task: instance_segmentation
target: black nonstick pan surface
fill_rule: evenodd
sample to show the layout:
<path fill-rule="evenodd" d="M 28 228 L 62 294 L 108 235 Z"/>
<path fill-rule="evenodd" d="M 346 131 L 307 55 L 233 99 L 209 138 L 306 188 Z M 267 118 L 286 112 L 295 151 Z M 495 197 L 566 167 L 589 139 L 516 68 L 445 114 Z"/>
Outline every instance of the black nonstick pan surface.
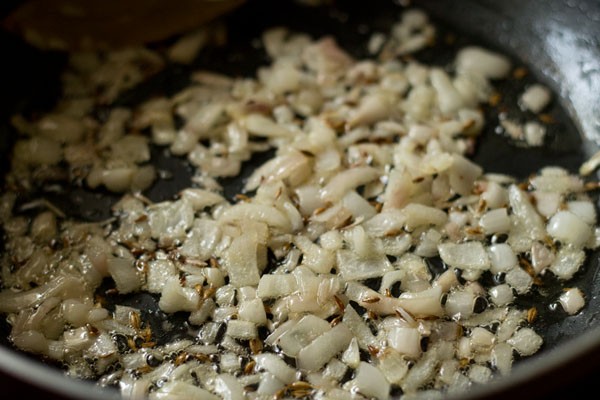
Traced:
<path fill-rule="evenodd" d="M 498 118 L 489 110 L 487 129 L 473 157 L 488 172 L 504 173 L 523 178 L 549 164 L 563 166 L 574 173 L 585 159 L 597 151 L 600 140 L 600 1 L 486 0 L 421 0 L 410 3 L 427 11 L 440 29 L 439 35 L 451 34 L 457 38 L 451 45 L 443 41 L 417 54 L 417 58 L 425 62 L 447 65 L 459 47 L 466 44 L 478 44 L 509 54 L 517 66 L 525 66 L 530 73 L 517 86 L 509 81 L 500 85 L 508 112 L 519 113 L 516 98 L 525 83 L 541 82 L 553 89 L 555 96 L 549 111 L 556 121 L 549 128 L 547 141 L 543 147 L 527 149 L 516 146 L 494 131 Z M 149 81 L 123 94 L 112 106 L 132 106 L 154 94 L 174 94 L 188 83 L 188 73 L 197 68 L 210 69 L 236 76 L 252 76 L 257 68 L 268 61 L 262 49 L 255 47 L 256 40 L 266 28 L 281 24 L 316 37 L 332 33 L 342 46 L 358 58 L 367 56 L 365 43 L 374 31 L 387 32 L 402 10 L 401 2 L 383 1 L 339 1 L 323 7 L 304 7 L 290 1 L 258 0 L 249 2 L 225 17 L 229 34 L 227 47 L 205 49 L 191 67 L 170 66 Z M 587 305 L 578 315 L 568 317 L 560 311 L 547 307 L 540 309 L 535 327 L 546 340 L 542 351 L 529 359 L 518 361 L 510 377 L 474 390 L 471 395 L 477 398 L 516 396 L 524 398 L 549 398 L 558 393 L 565 395 L 573 388 L 594 387 L 589 377 L 600 370 L 600 295 L 599 254 L 591 254 L 588 262 L 570 284 L 581 288 L 587 296 Z M 60 95 L 58 77 L 65 60 L 63 54 L 41 52 L 28 46 L 15 37 L 2 33 L 0 42 L 8 57 L 4 57 L 3 89 L 0 93 L 0 161 L 5 171 L 14 132 L 7 120 L 14 113 L 48 109 Z M 64 377 L 57 366 L 46 365 L 33 358 L 14 351 L 7 339 L 10 329 L 6 321 L 0 321 L 0 369 L 4 374 L 1 382 L 11 382 L 24 393 L 32 386 L 41 393 L 74 398 L 119 398 L 116 390 L 99 390 L 92 383 L 75 381 Z M 106 193 L 98 194 L 79 188 L 70 188 L 60 194 L 47 195 L 64 210 L 71 210 L 71 216 L 98 221 L 108 216 L 110 206 L 118 197 Z M 154 327 L 153 331 L 164 341 L 185 335 L 184 316 L 167 316 L 157 311 L 156 299 L 149 295 L 116 296 L 111 301 L 132 305 L 148 311 L 142 316 Z M 156 201 L 171 199 L 179 189 L 189 186 L 191 171 L 183 160 L 167 157 L 161 149 L 155 149 L 154 159 L 160 169 L 171 171 L 172 178 L 160 180 L 144 194 Z M 260 156 L 248 162 L 241 177 L 223 181 L 226 197 L 231 198 L 240 191 L 244 177 L 264 161 Z M 167 318 L 182 328 L 160 334 L 161 320 Z M 545 295 L 553 297 L 561 289 L 549 280 Z M 522 301 L 523 308 L 534 304 L 539 298 L 533 296 Z"/>

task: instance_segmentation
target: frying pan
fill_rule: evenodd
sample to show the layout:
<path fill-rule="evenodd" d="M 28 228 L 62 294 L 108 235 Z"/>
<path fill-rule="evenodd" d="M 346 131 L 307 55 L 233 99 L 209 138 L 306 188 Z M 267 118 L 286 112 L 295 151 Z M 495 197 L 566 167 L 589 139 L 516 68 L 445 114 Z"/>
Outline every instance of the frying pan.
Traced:
<path fill-rule="evenodd" d="M 423 61 L 444 65 L 449 62 L 457 47 L 466 44 L 477 44 L 504 52 L 530 71 L 526 78 L 532 82 L 542 82 L 554 90 L 555 98 L 549 111 L 557 121 L 549 126 L 548 139 L 543 147 L 526 149 L 515 146 L 494 132 L 495 117 L 489 112 L 489 124 L 473 157 L 488 172 L 500 172 L 524 178 L 547 164 L 560 165 L 575 173 L 582 161 L 597 151 L 600 137 L 600 2 L 568 0 L 531 1 L 458 0 L 452 1 L 418 0 L 411 4 L 426 10 L 443 32 L 456 34 L 458 39 L 453 46 L 434 46 L 418 55 Z M 114 104 L 132 106 L 153 93 L 173 94 L 187 84 L 186 73 L 195 68 L 215 69 L 231 75 L 251 76 L 258 66 L 268 62 L 265 54 L 251 43 L 266 28 L 281 24 L 316 37 L 330 33 L 336 36 L 343 47 L 359 58 L 367 56 L 364 44 L 373 31 L 387 32 L 401 10 L 401 4 L 384 0 L 338 2 L 322 7 L 305 7 L 295 3 L 272 0 L 250 0 L 225 18 L 229 31 L 229 42 L 226 47 L 205 49 L 191 67 L 172 65 L 149 81 L 123 94 Z M 460 398 L 499 398 L 510 396 L 533 398 L 550 398 L 552 392 L 566 394 L 576 387 L 593 387 L 590 377 L 600 369 L 600 292 L 599 255 L 594 252 L 570 285 L 582 288 L 587 297 L 587 305 L 578 315 L 569 316 L 551 307 L 541 307 L 535 327 L 546 340 L 542 350 L 534 356 L 517 362 L 511 375 L 473 390 Z M 4 50 L 5 83 L 0 95 L 0 154 L 5 171 L 14 133 L 6 120 L 14 112 L 32 112 L 47 109 L 60 95 L 57 77 L 65 61 L 62 54 L 38 51 L 3 32 L 0 41 Z M 13 350 L 7 338 L 10 328 L 3 320 L 0 324 L 0 368 L 4 374 L 2 382 L 12 382 L 25 393 L 31 386 L 49 398 L 53 393 L 60 398 L 118 399 L 117 390 L 97 388 L 93 383 L 66 378 L 58 367 L 44 364 L 32 357 Z M 115 196 L 104 194 L 99 196 L 82 189 L 74 188 L 52 199 L 74 216 L 93 220 L 104 218 Z M 157 201 L 171 198 L 180 189 L 188 185 L 191 170 L 180 160 L 165 157 L 157 150 L 154 155 L 160 168 L 174 170 L 175 179 L 158 181 L 145 195 Z M 245 167 L 245 174 L 240 178 L 224 180 L 225 195 L 230 198 L 239 191 L 244 177 L 264 160 L 252 159 Z M 156 301 L 152 296 L 136 294 L 114 300 L 149 310 L 156 309 Z M 515 99 L 518 89 L 509 83 L 501 87 L 506 99 Z M 520 306 L 525 307 L 535 304 L 542 295 L 538 293 L 522 300 Z M 551 299 L 561 288 L 548 281 L 545 295 Z M 162 341 L 184 332 L 176 330 L 169 333 L 163 332 Z M 518 112 L 515 101 L 503 104 L 507 109 Z"/>

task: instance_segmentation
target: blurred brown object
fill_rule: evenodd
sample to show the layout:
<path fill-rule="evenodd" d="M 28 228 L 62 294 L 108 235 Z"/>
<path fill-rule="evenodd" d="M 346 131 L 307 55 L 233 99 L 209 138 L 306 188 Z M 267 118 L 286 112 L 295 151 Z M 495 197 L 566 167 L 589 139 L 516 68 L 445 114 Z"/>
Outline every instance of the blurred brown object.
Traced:
<path fill-rule="evenodd" d="M 179 0 L 175 1 L 157 0 L 30 0 L 24 2 L 2 21 L 2 27 L 21 36 L 32 45 L 47 50 L 104 50 L 145 44 L 162 40 L 198 27 L 232 10 L 242 4 L 246 0 Z"/>

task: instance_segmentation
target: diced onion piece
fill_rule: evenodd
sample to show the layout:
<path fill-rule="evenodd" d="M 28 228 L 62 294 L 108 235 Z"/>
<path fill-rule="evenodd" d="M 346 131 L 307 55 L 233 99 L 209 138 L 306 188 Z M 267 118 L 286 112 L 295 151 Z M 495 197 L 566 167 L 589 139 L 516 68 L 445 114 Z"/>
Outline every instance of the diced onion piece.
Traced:
<path fill-rule="evenodd" d="M 471 332 L 470 338 L 471 344 L 471 349 L 476 352 L 489 352 L 492 348 L 494 344 L 496 339 L 494 334 L 488 330 L 482 327 L 475 327 Z"/>
<path fill-rule="evenodd" d="M 44 335 L 41 332 L 37 331 L 28 330 L 11 337 L 12 342 L 15 346 L 24 351 L 27 351 L 39 354 L 46 354 L 48 351 L 48 341 Z"/>
<path fill-rule="evenodd" d="M 492 362 L 494 367 L 497 368 L 500 373 L 505 376 L 509 374 L 511 370 L 513 361 L 513 349 L 511 345 L 507 343 L 503 342 L 504 343 L 497 343 L 494 347 L 492 351 Z"/>
<path fill-rule="evenodd" d="M 353 336 L 352 333 L 342 321 L 330 330 L 324 333 L 298 352 L 297 361 L 299 368 L 308 371 L 316 371 L 326 364 L 329 360 L 346 349 Z"/>
<path fill-rule="evenodd" d="M 594 204 L 590 201 L 586 201 L 581 200 L 577 201 L 569 201 L 567 204 L 567 209 L 571 212 L 577 216 L 583 221 L 589 225 L 595 225 L 596 221 L 596 210 Z"/>
<path fill-rule="evenodd" d="M 388 342 L 391 347 L 400 353 L 412 358 L 418 358 L 421 353 L 421 335 L 417 328 L 401 327 L 393 327 L 388 334 Z"/>
<path fill-rule="evenodd" d="M 529 86 L 525 92 L 521 94 L 520 101 L 520 105 L 524 108 L 534 113 L 538 113 L 544 109 L 551 100 L 551 93 L 549 89 L 543 85 L 539 84 L 534 84 Z"/>
<path fill-rule="evenodd" d="M 194 398 L 206 400 L 219 400 L 219 397 L 204 389 L 190 383 L 178 380 L 172 380 L 174 381 L 169 381 L 156 390 L 149 394 L 149 399 L 152 400 L 181 399 L 190 399 Z"/>
<path fill-rule="evenodd" d="M 296 380 L 296 370 L 288 365 L 282 358 L 272 353 L 266 353 L 253 356 L 257 366 L 269 372 L 279 380 L 286 384 L 290 384 Z"/>
<path fill-rule="evenodd" d="M 250 114 L 241 121 L 242 126 L 246 128 L 250 134 L 262 137 L 283 137 L 292 135 L 290 131 L 269 118 L 260 114 Z"/>
<path fill-rule="evenodd" d="M 452 83 L 447 73 L 440 68 L 433 68 L 430 74 L 431 85 L 436 89 L 438 97 L 439 106 L 442 113 L 450 113 L 457 110 L 463 106 L 463 101 L 461 96 Z"/>
<path fill-rule="evenodd" d="M 220 222 L 225 223 L 237 221 L 242 221 L 247 219 L 260 222 L 263 222 L 272 227 L 285 232 L 291 232 L 292 227 L 289 218 L 279 210 L 273 206 L 263 204 L 249 203 L 238 203 L 225 211 L 225 213 L 220 217 Z"/>
<path fill-rule="evenodd" d="M 528 250 L 534 240 L 543 240 L 546 235 L 546 230 L 542 218 L 537 212 L 535 208 L 532 204 L 527 194 L 515 185 L 509 186 L 509 200 L 513 215 L 513 228 L 510 233 L 508 243 L 512 246 L 514 251 L 518 252 Z"/>
<path fill-rule="evenodd" d="M 350 367 L 356 369 L 361 362 L 360 357 L 360 352 L 357 340 L 355 336 L 351 341 L 347 348 L 342 355 L 341 360 Z"/>
<path fill-rule="evenodd" d="M 181 311 L 194 311 L 198 308 L 201 299 L 199 293 L 193 288 L 182 287 L 177 276 L 168 279 L 162 290 L 159 302 L 159 307 L 164 311 L 170 313 Z"/>
<path fill-rule="evenodd" d="M 265 259 L 264 254 L 265 249 L 250 235 L 242 235 L 235 238 L 223 256 L 223 264 L 228 274 L 231 284 L 237 287 L 250 286 L 257 285 L 260 280 L 260 271 L 264 266 Z"/>
<path fill-rule="evenodd" d="M 555 254 L 547 247 L 539 242 L 534 242 L 531 249 L 531 263 L 536 273 L 540 273 L 546 268 L 553 262 L 555 258 Z"/>
<path fill-rule="evenodd" d="M 475 269 L 486 270 L 490 268 L 490 259 L 486 251 L 481 242 L 473 241 L 457 244 L 456 243 L 446 242 L 439 245 L 438 249 L 440 256 L 445 263 L 456 268 L 471 268 Z"/>
<path fill-rule="evenodd" d="M 510 217 L 508 216 L 506 208 L 500 208 L 489 211 L 480 218 L 479 224 L 486 234 L 491 234 L 506 233 L 510 230 L 511 224 Z"/>
<path fill-rule="evenodd" d="M 511 287 L 507 284 L 502 284 L 493 287 L 489 289 L 490 298 L 495 305 L 500 306 L 504 306 L 510 303 L 514 300 L 514 296 Z"/>
<path fill-rule="evenodd" d="M 461 320 L 468 319 L 472 315 L 475 302 L 475 295 L 471 291 L 465 290 L 457 290 L 449 292 L 444 306 L 446 314 L 455 320 Z"/>
<path fill-rule="evenodd" d="M 348 191 L 357 187 L 368 183 L 378 178 L 380 174 L 377 169 L 370 167 L 354 167 L 337 174 L 328 182 L 326 186 L 321 189 L 320 195 L 322 200 L 326 201 L 335 202 L 342 198 Z"/>
<path fill-rule="evenodd" d="M 408 230 L 413 230 L 424 225 L 429 225 L 440 226 L 447 222 L 448 217 L 445 212 L 436 208 L 414 203 L 406 205 L 402 210 L 402 214 L 405 219 L 405 225 Z"/>
<path fill-rule="evenodd" d="M 239 318 L 243 320 L 249 321 L 257 325 L 264 325 L 267 323 L 267 319 L 266 314 L 262 300 L 258 298 L 246 301 L 240 304 L 238 314 Z"/>
<path fill-rule="evenodd" d="M 232 375 L 228 374 L 219 374 L 215 380 L 215 392 L 225 400 L 244 400 L 244 389 L 242 385 L 237 378 Z"/>
<path fill-rule="evenodd" d="M 511 338 L 507 340 L 507 343 L 511 345 L 520 355 L 524 356 L 528 356 L 533 354 L 538 351 L 542 344 L 543 340 L 533 329 L 525 327 L 517 330 Z"/>
<path fill-rule="evenodd" d="M 349 304 L 345 306 L 344 312 L 343 321 L 351 331 L 358 344 L 362 349 L 367 349 L 371 346 L 376 346 L 377 340 L 365 322 L 352 305 Z"/>
<path fill-rule="evenodd" d="M 585 253 L 583 250 L 575 249 L 566 246 L 560 248 L 556 255 L 556 256 L 549 268 L 558 278 L 565 280 L 571 279 L 583 264 L 585 260 Z"/>
<path fill-rule="evenodd" d="M 509 270 L 506 274 L 505 279 L 506 283 L 510 285 L 518 294 L 522 294 L 526 293 L 531 287 L 533 283 L 533 278 L 529 274 L 529 273 L 522 268 L 517 266 Z"/>
<path fill-rule="evenodd" d="M 504 243 L 494 244 L 488 248 L 488 252 L 491 264 L 491 272 L 495 274 L 500 272 L 504 272 L 508 271 L 518 263 L 517 258 L 513 250 L 509 245 Z"/>
<path fill-rule="evenodd" d="M 510 61 L 504 56 L 479 47 L 472 46 L 461 49 L 456 58 L 456 64 L 459 71 L 478 74 L 489 79 L 498 79 L 503 78 L 509 73 L 511 66 Z"/>
<path fill-rule="evenodd" d="M 108 271 L 115 282 L 118 291 L 124 294 L 136 291 L 142 286 L 142 279 L 139 272 L 135 267 L 132 260 L 124 258 L 113 257 L 108 260 Z"/>
<path fill-rule="evenodd" d="M 285 354 L 293 357 L 297 356 L 300 351 L 308 345 L 315 339 L 321 335 L 329 331 L 331 328 L 327 321 L 312 315 L 306 315 L 292 327 L 281 335 L 277 341 L 279 346 Z"/>
<path fill-rule="evenodd" d="M 257 329 L 256 325 L 250 321 L 234 320 L 230 320 L 227 324 L 226 335 L 230 336 L 237 339 L 247 340 L 255 338 L 258 336 Z"/>
<path fill-rule="evenodd" d="M 382 255 L 376 255 L 372 257 L 361 257 L 353 251 L 347 250 L 338 250 L 337 255 L 337 263 L 339 272 L 343 279 L 347 281 L 360 280 L 383 276 L 387 272 L 393 269 L 388 259 Z"/>
<path fill-rule="evenodd" d="M 578 216 L 570 211 L 559 211 L 549 220 L 547 228 L 548 233 L 556 239 L 568 243 L 572 244 L 577 247 L 582 247 L 587 242 L 591 235 L 591 228 Z"/>
<path fill-rule="evenodd" d="M 478 364 L 474 364 L 476 365 L 471 366 L 468 375 L 469 379 L 475 383 L 482 384 L 487 383 L 492 377 L 492 371 L 488 367 Z"/>
<path fill-rule="evenodd" d="M 382 373 L 377 367 L 365 362 L 361 362 L 357 369 L 356 376 L 353 382 L 353 385 L 358 392 L 370 397 L 377 399 L 385 399 L 389 398 L 390 384 Z"/>
<path fill-rule="evenodd" d="M 577 313 L 582 309 L 585 304 L 585 300 L 583 294 L 580 289 L 576 288 L 569 288 L 559 296 L 559 301 L 563 308 L 569 315 L 573 315 Z"/>
<path fill-rule="evenodd" d="M 297 285 L 295 277 L 291 275 L 284 275 L 266 274 L 261 276 L 260 280 L 258 284 L 257 295 L 261 298 L 273 298 L 282 297 L 293 293 L 297 289 Z"/>

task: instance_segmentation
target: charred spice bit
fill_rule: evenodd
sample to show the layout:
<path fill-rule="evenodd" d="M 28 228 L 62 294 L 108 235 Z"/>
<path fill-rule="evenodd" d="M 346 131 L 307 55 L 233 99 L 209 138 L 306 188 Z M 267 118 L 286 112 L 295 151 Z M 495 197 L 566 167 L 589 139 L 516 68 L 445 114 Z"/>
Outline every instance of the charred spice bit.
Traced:
<path fill-rule="evenodd" d="M 148 341 L 152 339 L 152 331 L 150 326 L 147 326 L 147 327 L 143 329 L 140 333 L 140 334 L 144 339 L 144 340 Z"/>
<path fill-rule="evenodd" d="M 326 205 L 326 206 L 321 207 L 317 208 L 313 211 L 313 215 L 316 216 L 321 214 L 329 208 L 330 207 Z"/>
<path fill-rule="evenodd" d="M 518 80 L 522 79 L 526 76 L 528 75 L 528 70 L 524 67 L 521 66 L 514 69 L 513 74 L 513 78 Z"/>
<path fill-rule="evenodd" d="M 527 310 L 527 322 L 531 324 L 536 318 L 538 314 L 538 311 L 536 307 L 532 307 Z"/>
<path fill-rule="evenodd" d="M 130 349 L 134 351 L 135 351 L 139 348 L 136 345 L 135 341 L 132 337 L 128 337 L 127 340 L 127 344 L 129 348 Z"/>
<path fill-rule="evenodd" d="M 88 333 L 93 336 L 97 336 L 99 333 L 99 329 L 94 326 L 88 323 L 88 324 L 85 325 Z"/>
<path fill-rule="evenodd" d="M 342 321 L 343 317 L 342 315 L 339 315 L 337 316 L 331 320 L 330 325 L 331 327 L 335 327 L 337 325 Z"/>
<path fill-rule="evenodd" d="M 183 352 L 176 356 L 174 363 L 176 367 L 183 364 L 188 361 L 188 353 L 184 352 Z"/>
<path fill-rule="evenodd" d="M 154 368 L 148 365 L 144 365 L 144 366 L 137 368 L 136 371 L 139 374 L 146 374 L 152 371 L 153 369 Z"/>
<path fill-rule="evenodd" d="M 478 202 L 477 209 L 477 213 L 481 213 L 485 211 L 487 208 L 487 204 L 486 200 L 482 199 Z"/>
<path fill-rule="evenodd" d="M 300 151 L 304 156 L 309 157 L 315 157 L 315 154 L 314 153 L 304 149 L 301 149 Z"/>
<path fill-rule="evenodd" d="M 141 325 L 141 321 L 140 314 L 137 312 L 130 312 L 129 315 L 129 322 L 132 327 L 137 331 L 140 329 Z"/>
<path fill-rule="evenodd" d="M 198 283 L 199 284 L 194 285 L 194 289 L 198 295 L 202 296 L 203 294 L 203 288 L 202 284 Z"/>
<path fill-rule="evenodd" d="M 204 363 L 211 362 L 211 360 L 210 356 L 207 355 L 202 353 L 197 353 L 192 355 L 195 359 Z"/>
<path fill-rule="evenodd" d="M 476 123 L 477 122 L 473 119 L 469 119 L 465 121 L 463 125 L 463 130 L 468 130 L 474 127 Z"/>
<path fill-rule="evenodd" d="M 378 347 L 372 345 L 368 345 L 367 348 L 367 349 L 369 353 L 372 357 L 376 358 L 379 356 L 380 350 Z"/>
<path fill-rule="evenodd" d="M 286 397 L 286 395 L 290 395 L 295 398 L 305 398 L 311 395 L 314 391 L 314 387 L 307 382 L 303 381 L 297 381 L 285 386 L 277 391 L 274 395 L 274 399 L 282 399 Z"/>
<path fill-rule="evenodd" d="M 261 353 L 263 349 L 263 344 L 261 340 L 256 338 L 254 338 L 249 340 L 249 346 L 252 353 L 256 355 Z"/>
<path fill-rule="evenodd" d="M 245 375 L 249 375 L 252 374 L 256 365 L 256 362 L 253 360 L 249 360 L 244 367 L 243 372 Z"/>
<path fill-rule="evenodd" d="M 136 218 L 134 222 L 136 223 L 140 223 L 148 220 L 148 216 L 145 214 L 141 214 Z"/>
<path fill-rule="evenodd" d="M 544 114 L 540 114 L 538 117 L 541 122 L 545 124 L 552 124 L 556 123 L 556 120 L 553 115 L 545 113 Z"/>
<path fill-rule="evenodd" d="M 307 390 L 315 388 L 309 383 L 305 381 L 297 381 L 290 384 L 289 383 L 289 388 L 293 390 L 294 390 L 302 389 Z"/>
<path fill-rule="evenodd" d="M 372 297 L 366 297 L 360 300 L 363 302 L 369 304 L 376 303 L 380 301 L 382 299 L 379 297 L 374 296 Z"/>
<path fill-rule="evenodd" d="M 102 308 L 106 306 L 107 302 L 106 298 L 103 296 L 99 294 L 96 294 L 94 297 L 94 303 L 98 305 L 99 308 Z"/>
<path fill-rule="evenodd" d="M 483 231 L 481 227 L 477 226 L 469 226 L 464 228 L 465 232 L 468 235 L 475 236 L 483 234 Z"/>
<path fill-rule="evenodd" d="M 529 183 L 527 182 L 522 182 L 517 185 L 518 188 L 524 191 L 528 190 L 529 186 Z"/>
<path fill-rule="evenodd" d="M 586 182 L 584 185 L 584 189 L 587 191 L 592 191 L 596 190 L 600 188 L 600 182 L 595 181 L 593 182 Z"/>
<path fill-rule="evenodd" d="M 375 210 L 378 213 L 380 213 L 383 207 L 383 203 L 379 202 L 375 202 L 374 204 Z"/>
<path fill-rule="evenodd" d="M 244 194 L 239 194 L 239 193 L 235 195 L 234 198 L 239 201 L 246 202 L 250 201 L 250 197 Z"/>
<path fill-rule="evenodd" d="M 377 320 L 379 319 L 379 315 L 370 310 L 367 313 L 367 318 L 371 320 Z"/>
<path fill-rule="evenodd" d="M 203 294 L 202 296 L 203 300 L 205 300 L 214 296 L 217 290 L 216 288 L 211 285 L 209 287 L 205 289 Z"/>
<path fill-rule="evenodd" d="M 338 224 L 337 228 L 340 229 L 349 228 L 352 223 L 353 217 L 350 215 L 344 220 L 340 223 Z"/>
<path fill-rule="evenodd" d="M 533 278 L 535 278 L 536 274 L 535 270 L 533 266 L 530 262 L 529 260 L 524 257 L 519 257 L 518 260 L 521 267 Z"/>
<path fill-rule="evenodd" d="M 185 263 L 186 261 L 186 257 L 177 251 L 170 251 L 168 255 L 168 259 L 174 262 Z"/>
<path fill-rule="evenodd" d="M 495 107 L 499 105 L 502 98 L 501 94 L 496 92 L 497 93 L 494 93 L 489 97 L 488 102 L 490 106 Z"/>
<path fill-rule="evenodd" d="M 404 232 L 400 229 L 393 229 L 386 231 L 384 234 L 384 236 L 388 237 L 392 237 L 397 236 Z"/>
<path fill-rule="evenodd" d="M 211 268 L 219 268 L 220 266 L 220 265 L 217 259 L 213 257 L 212 256 L 209 260 L 209 264 Z"/>
<path fill-rule="evenodd" d="M 341 299 L 336 295 L 333 295 L 333 298 L 340 313 L 344 313 L 345 309 L 345 305 Z"/>

